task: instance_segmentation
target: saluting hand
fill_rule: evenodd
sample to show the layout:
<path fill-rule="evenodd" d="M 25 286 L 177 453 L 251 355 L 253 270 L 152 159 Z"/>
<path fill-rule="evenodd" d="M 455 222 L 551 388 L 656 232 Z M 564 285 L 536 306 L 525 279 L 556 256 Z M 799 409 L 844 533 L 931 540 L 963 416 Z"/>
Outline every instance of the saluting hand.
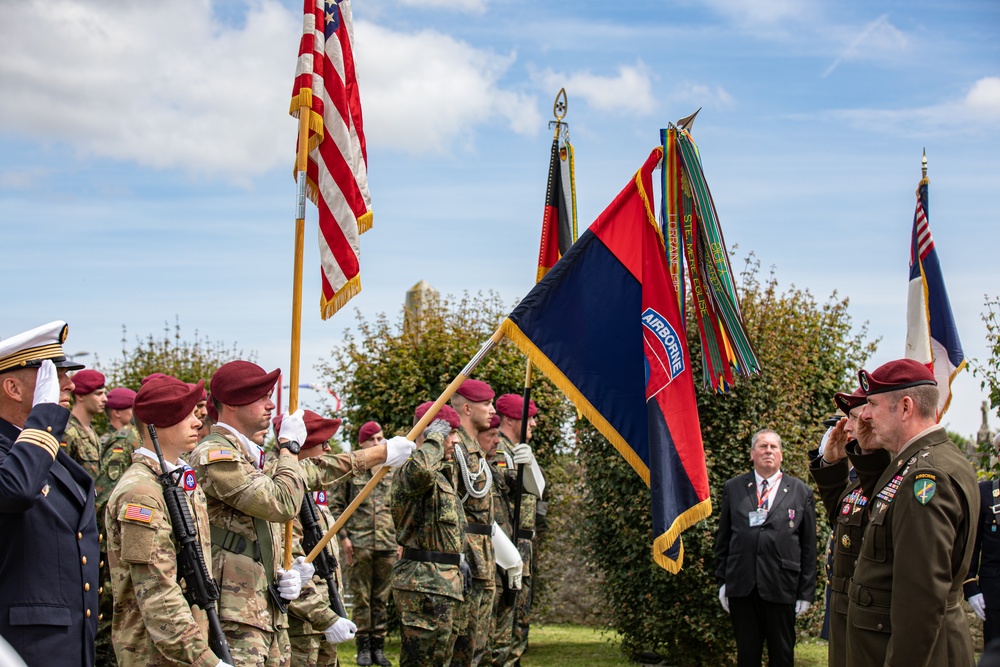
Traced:
<path fill-rule="evenodd" d="M 844 429 L 847 423 L 847 417 L 840 419 L 835 426 L 831 428 L 827 442 L 822 455 L 825 462 L 831 464 L 836 463 L 842 460 L 846 457 L 846 446 L 850 438 Z"/>
<path fill-rule="evenodd" d="M 58 373 L 54 364 L 51 360 L 45 359 L 37 370 L 35 386 L 32 403 L 32 407 L 36 406 L 42 403 L 59 403 L 60 391 Z"/>

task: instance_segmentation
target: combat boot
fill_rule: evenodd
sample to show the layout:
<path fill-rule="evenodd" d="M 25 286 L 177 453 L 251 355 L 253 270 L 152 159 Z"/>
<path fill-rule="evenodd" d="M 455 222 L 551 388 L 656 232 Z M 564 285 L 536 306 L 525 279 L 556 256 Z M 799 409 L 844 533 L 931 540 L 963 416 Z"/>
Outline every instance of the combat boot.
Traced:
<path fill-rule="evenodd" d="M 360 666 L 370 666 L 373 664 L 370 649 L 370 645 L 369 636 L 358 634 L 356 638 L 357 651 L 356 664 Z"/>
<path fill-rule="evenodd" d="M 385 637 L 371 637 L 371 643 L 370 641 L 372 663 L 381 667 L 392 667 L 392 662 L 385 657 L 384 652 Z"/>

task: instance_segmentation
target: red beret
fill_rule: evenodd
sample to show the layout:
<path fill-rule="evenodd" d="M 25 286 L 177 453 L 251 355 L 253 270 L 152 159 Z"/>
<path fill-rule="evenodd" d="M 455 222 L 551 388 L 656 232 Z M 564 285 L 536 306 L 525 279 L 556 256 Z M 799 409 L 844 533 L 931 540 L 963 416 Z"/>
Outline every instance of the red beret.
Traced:
<path fill-rule="evenodd" d="M 455 392 L 473 402 L 480 402 L 489 401 L 494 398 L 495 393 L 487 383 L 481 380 L 467 379 L 462 384 Z"/>
<path fill-rule="evenodd" d="M 358 442 L 361 443 L 367 440 L 383 429 L 376 421 L 368 421 L 361 426 L 358 433 Z"/>
<path fill-rule="evenodd" d="M 164 428 L 177 424 L 192 414 L 205 382 L 201 380 L 196 384 L 189 384 L 170 376 L 164 376 L 152 379 L 143 384 L 136 395 L 133 407 L 136 418 L 146 424 Z"/>
<path fill-rule="evenodd" d="M 872 372 L 862 370 L 858 373 L 861 387 L 867 396 L 922 385 L 937 385 L 935 378 L 927 366 L 913 359 L 898 359 L 882 365 Z"/>
<path fill-rule="evenodd" d="M 304 410 L 304 421 L 307 433 L 306 442 L 300 443 L 302 450 L 324 444 L 332 438 L 342 424 L 342 420 L 337 418 L 326 418 L 310 410 Z M 276 434 L 280 432 L 281 423 L 284 415 L 278 415 L 272 420 Z"/>
<path fill-rule="evenodd" d="M 107 394 L 106 408 L 111 409 L 125 409 L 132 408 L 136 394 L 136 392 L 128 388 L 122 387 L 111 389 Z"/>
<path fill-rule="evenodd" d="M 237 360 L 225 364 L 219 368 L 211 378 L 211 390 L 214 397 L 219 403 L 232 406 L 240 406 L 250 404 L 269 394 L 273 390 L 281 369 L 276 369 L 268 374 L 263 368 L 249 361 Z"/>
<path fill-rule="evenodd" d="M 499 415 L 495 413 L 491 418 L 490 423 L 488 429 L 494 429 L 499 427 L 501 419 Z"/>
<path fill-rule="evenodd" d="M 155 372 L 148 375 L 141 380 L 141 385 L 146 384 L 148 381 L 159 378 L 168 377 L 165 373 Z"/>
<path fill-rule="evenodd" d="M 495 408 L 498 413 L 513 419 L 521 420 L 523 413 L 523 396 L 516 394 L 504 394 L 496 400 Z M 529 417 L 533 417 L 538 413 L 538 409 L 533 400 L 529 399 Z"/>
<path fill-rule="evenodd" d="M 845 415 L 849 414 L 851 410 L 867 403 L 867 399 L 863 389 L 859 387 L 851 394 L 839 392 L 834 395 L 834 400 L 837 406 Z"/>
<path fill-rule="evenodd" d="M 459 429 L 461 426 L 459 415 L 451 406 L 444 404 L 435 416 L 435 419 L 447 421 L 450 426 L 454 429 Z M 415 419 L 419 421 L 423 417 L 433 404 L 433 402 L 429 401 L 418 406 L 415 411 Z"/>
<path fill-rule="evenodd" d="M 92 369 L 87 369 L 76 372 L 71 378 L 75 386 L 72 393 L 78 396 L 89 394 L 105 386 L 105 376 L 101 373 Z"/>

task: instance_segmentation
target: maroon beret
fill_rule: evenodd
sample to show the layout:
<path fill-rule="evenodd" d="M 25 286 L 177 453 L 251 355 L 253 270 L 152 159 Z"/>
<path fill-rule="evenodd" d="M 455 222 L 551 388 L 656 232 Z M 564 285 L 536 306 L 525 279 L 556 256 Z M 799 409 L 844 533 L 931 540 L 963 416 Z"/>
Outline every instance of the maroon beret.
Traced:
<path fill-rule="evenodd" d="M 101 373 L 92 369 L 87 369 L 75 372 L 71 378 L 75 386 L 72 393 L 78 396 L 89 394 L 105 386 L 105 376 Z"/>
<path fill-rule="evenodd" d="M 380 431 L 382 431 L 382 427 L 375 421 L 368 421 L 361 426 L 358 433 L 358 442 L 361 443 L 367 440 Z"/>
<path fill-rule="evenodd" d="M 307 431 L 306 442 L 300 443 L 302 450 L 324 444 L 332 438 L 342 424 L 342 420 L 338 418 L 326 418 L 310 410 L 304 410 L 303 420 Z M 284 415 L 278 415 L 272 420 L 276 434 L 280 432 L 281 423 Z"/>
<path fill-rule="evenodd" d="M 155 372 L 148 375 L 141 380 L 141 385 L 146 383 L 151 380 L 159 378 L 168 377 L 165 373 Z"/>
<path fill-rule="evenodd" d="M 867 403 L 866 395 L 863 389 L 859 387 L 851 394 L 839 392 L 834 395 L 834 400 L 836 405 L 845 415 L 849 414 L 851 410 Z"/>
<path fill-rule="evenodd" d="M 512 419 L 521 419 L 523 415 L 523 396 L 516 394 L 504 394 L 497 399 L 495 406 L 497 412 Z M 533 400 L 529 399 L 529 417 L 533 417 L 538 413 L 538 409 Z"/>
<path fill-rule="evenodd" d="M 862 370 L 858 373 L 861 387 L 867 396 L 902 389 L 923 385 L 937 385 L 935 378 L 925 364 L 912 359 L 898 359 L 882 365 L 872 372 Z"/>
<path fill-rule="evenodd" d="M 459 429 L 461 426 L 459 415 L 451 406 L 444 404 L 435 416 L 435 419 L 446 420 L 453 429 Z M 432 406 L 434 402 L 428 401 L 420 405 L 416 408 L 414 416 L 416 420 L 420 420 Z"/>
<path fill-rule="evenodd" d="M 494 398 L 495 393 L 487 383 L 480 380 L 466 379 L 455 392 L 473 402 L 480 402 L 489 401 Z"/>
<path fill-rule="evenodd" d="M 232 406 L 240 406 L 250 404 L 269 394 L 273 390 L 281 370 L 277 369 L 269 373 L 265 372 L 263 368 L 249 361 L 237 360 L 225 364 L 219 368 L 211 378 L 211 390 L 214 397 L 219 403 Z"/>
<path fill-rule="evenodd" d="M 136 418 L 144 423 L 163 428 L 177 424 L 192 414 L 205 382 L 201 380 L 196 384 L 189 384 L 169 375 L 152 379 L 143 384 L 136 395 L 133 407 Z"/>
<path fill-rule="evenodd" d="M 499 427 L 501 419 L 499 415 L 495 413 L 491 418 L 490 423 L 488 429 L 494 429 Z"/>
<path fill-rule="evenodd" d="M 136 392 L 128 388 L 122 387 L 111 389 L 107 394 L 106 408 L 111 409 L 125 409 L 132 408 L 136 394 Z"/>

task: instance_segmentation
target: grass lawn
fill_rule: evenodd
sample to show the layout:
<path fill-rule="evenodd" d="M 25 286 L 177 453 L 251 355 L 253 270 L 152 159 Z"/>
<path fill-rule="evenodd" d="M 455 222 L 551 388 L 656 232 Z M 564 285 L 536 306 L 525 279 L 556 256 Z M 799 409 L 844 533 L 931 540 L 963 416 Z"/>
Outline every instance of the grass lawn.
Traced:
<path fill-rule="evenodd" d="M 615 633 L 581 626 L 563 625 L 545 625 L 531 628 L 530 649 L 522 660 L 523 667 L 627 667 L 633 664 L 620 654 Z M 825 641 L 813 640 L 796 644 L 795 667 L 827 667 L 827 649 Z M 352 641 L 339 646 L 339 655 L 342 665 L 349 667 L 355 664 L 356 647 Z M 386 643 L 386 654 L 394 665 L 398 665 L 400 645 L 398 635 L 389 637 Z"/>

